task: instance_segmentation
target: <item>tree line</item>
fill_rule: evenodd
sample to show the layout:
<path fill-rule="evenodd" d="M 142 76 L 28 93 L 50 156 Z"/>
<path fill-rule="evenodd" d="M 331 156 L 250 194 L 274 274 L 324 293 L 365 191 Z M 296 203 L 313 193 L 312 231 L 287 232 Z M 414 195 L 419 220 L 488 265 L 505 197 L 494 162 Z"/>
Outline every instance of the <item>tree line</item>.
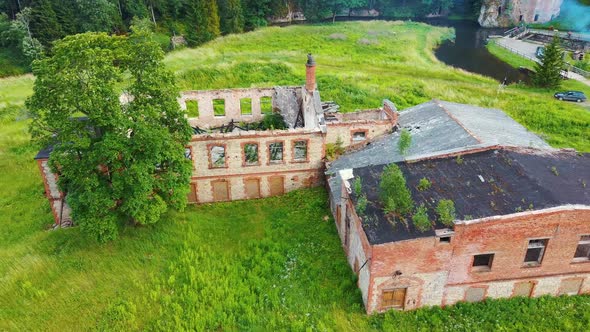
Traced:
<path fill-rule="evenodd" d="M 221 35 L 249 31 L 268 24 L 270 19 L 285 17 L 294 12 L 302 12 L 308 21 L 315 21 L 346 14 L 358 9 L 375 10 L 383 17 L 420 17 L 433 13 L 443 13 L 455 9 L 465 12 L 464 8 L 478 5 L 481 0 L 0 0 L 0 46 L 18 51 L 25 57 L 31 60 L 39 57 L 51 48 L 52 42 L 68 35 L 92 31 L 123 35 L 127 34 L 134 19 L 149 19 L 156 31 L 168 35 L 183 35 L 190 46 L 200 45 Z"/>

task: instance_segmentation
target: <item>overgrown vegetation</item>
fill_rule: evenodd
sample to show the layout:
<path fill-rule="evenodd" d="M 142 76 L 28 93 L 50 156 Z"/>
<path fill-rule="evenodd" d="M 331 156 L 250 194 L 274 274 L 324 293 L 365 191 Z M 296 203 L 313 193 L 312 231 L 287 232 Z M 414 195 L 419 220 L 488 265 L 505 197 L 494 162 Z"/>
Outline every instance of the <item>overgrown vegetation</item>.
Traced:
<path fill-rule="evenodd" d="M 425 204 L 421 204 L 416 210 L 412 217 L 412 222 L 415 227 L 421 232 L 424 232 L 432 228 L 432 225 L 430 221 L 427 212 L 427 208 L 423 205 Z"/>
<path fill-rule="evenodd" d="M 335 159 L 344 153 L 345 151 L 342 140 L 341 139 L 339 135 L 336 142 L 334 143 L 327 143 L 325 149 L 326 157 L 328 161 L 331 161 Z"/>
<path fill-rule="evenodd" d="M 443 199 L 439 201 L 436 207 L 436 212 L 438 216 L 438 220 L 442 223 L 447 226 L 452 226 L 454 221 L 456 217 L 456 211 L 454 203 L 452 200 Z"/>
<path fill-rule="evenodd" d="M 421 178 L 417 186 L 417 188 L 419 191 L 423 191 L 428 190 L 431 186 L 432 185 L 430 181 L 426 178 Z"/>
<path fill-rule="evenodd" d="M 406 185 L 406 181 L 400 168 L 395 164 L 391 164 L 384 167 L 379 184 L 379 196 L 385 213 L 393 213 L 403 217 L 405 215 L 412 211 L 414 204 L 410 192 Z"/>
<path fill-rule="evenodd" d="M 353 192 L 354 192 L 356 196 L 360 196 L 362 193 L 362 185 L 361 178 L 359 177 L 355 177 L 355 180 L 354 178 L 352 186 L 353 188 Z"/>
<path fill-rule="evenodd" d="M 403 128 L 400 134 L 400 138 L 398 144 L 398 149 L 400 153 L 400 154 L 405 155 L 408 151 L 411 145 L 411 141 L 412 139 L 411 135 L 408 130 L 404 129 Z"/>
<path fill-rule="evenodd" d="M 139 30 L 127 37 L 114 37 L 101 33 L 87 33 L 67 37 L 55 43 L 52 56 L 34 62 L 36 79 L 33 96 L 26 103 L 32 117 L 30 132 L 39 149 L 54 146 L 49 161 L 52 171 L 59 175 L 58 188 L 66 194 L 73 218 L 83 231 L 101 241 L 113 240 L 121 227 L 128 224 L 141 225 L 156 223 L 169 207 L 181 209 L 186 205 L 192 164 L 184 155 L 185 146 L 193 134 L 176 99 L 178 93 L 172 73 L 165 70 L 161 61 L 164 55 L 147 30 Z M 119 99 L 122 77 L 128 77 L 124 90 L 135 97 L 126 104 L 121 104 Z"/>

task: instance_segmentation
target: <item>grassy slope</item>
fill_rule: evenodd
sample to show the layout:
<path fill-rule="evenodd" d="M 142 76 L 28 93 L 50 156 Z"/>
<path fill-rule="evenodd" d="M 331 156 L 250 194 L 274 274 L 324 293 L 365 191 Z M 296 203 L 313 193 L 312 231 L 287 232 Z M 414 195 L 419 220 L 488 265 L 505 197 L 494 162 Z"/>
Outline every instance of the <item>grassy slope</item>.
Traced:
<path fill-rule="evenodd" d="M 0 330 L 62 330 L 158 328 L 162 329 L 195 328 L 251 329 L 257 327 L 300 330 L 306 327 L 341 330 L 443 330 L 451 327 L 461 330 L 524 328 L 519 317 L 536 317 L 542 329 L 578 329 L 588 323 L 589 297 L 510 301 L 458 306 L 446 310 L 428 309 L 406 314 L 392 313 L 385 316 L 365 317 L 354 279 L 346 264 L 332 223 L 322 220 L 328 213 L 325 191 L 318 189 L 295 192 L 283 198 L 191 207 L 182 213 L 169 213 L 159 225 L 135 229 L 125 229 L 119 240 L 100 246 L 88 241 L 75 228 L 50 232 L 42 231 L 52 220 L 36 165 L 31 160 L 36 151 L 29 144 L 22 108 L 23 99 L 31 93 L 32 76 L 0 80 L 0 218 Z M 434 97 L 508 109 L 516 118 L 529 116 L 535 119 L 523 123 L 545 133 L 553 144 L 588 150 L 588 117 L 576 106 L 555 103 L 546 93 L 511 87 L 499 93 L 495 81 L 446 67 L 436 61 L 429 49 L 447 32 L 420 25 L 397 25 L 362 22 L 308 27 L 271 28 L 244 35 L 222 38 L 201 48 L 172 53 L 166 63 L 178 73 L 182 88 L 212 88 L 302 83 L 304 52 L 311 51 L 317 56 L 320 88 L 324 98 L 339 101 L 345 110 L 378 106 L 382 97 L 388 97 L 404 108 Z M 356 43 L 359 38 L 378 39 L 379 43 L 368 46 Z M 348 40 L 332 40 L 327 37 L 334 32 L 347 34 Z M 549 113 L 541 118 L 535 112 L 539 107 Z"/>

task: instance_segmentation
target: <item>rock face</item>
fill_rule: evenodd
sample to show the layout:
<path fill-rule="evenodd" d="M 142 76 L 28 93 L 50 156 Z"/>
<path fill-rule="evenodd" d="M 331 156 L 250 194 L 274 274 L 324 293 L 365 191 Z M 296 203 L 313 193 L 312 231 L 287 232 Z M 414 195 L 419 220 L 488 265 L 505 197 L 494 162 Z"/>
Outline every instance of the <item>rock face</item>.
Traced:
<path fill-rule="evenodd" d="M 560 14 L 560 10 L 563 0 L 484 0 L 482 5 L 478 21 L 482 27 L 494 27 L 515 25 L 521 23 L 543 23 L 551 20 Z"/>

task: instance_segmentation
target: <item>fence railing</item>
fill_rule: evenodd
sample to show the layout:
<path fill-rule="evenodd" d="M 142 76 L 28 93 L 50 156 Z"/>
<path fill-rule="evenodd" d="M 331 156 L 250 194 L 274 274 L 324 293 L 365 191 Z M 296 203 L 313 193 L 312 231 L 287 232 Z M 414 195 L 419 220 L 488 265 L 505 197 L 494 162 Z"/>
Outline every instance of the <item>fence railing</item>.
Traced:
<path fill-rule="evenodd" d="M 528 29 L 529 32 L 532 33 L 544 35 L 548 36 L 552 36 L 556 35 L 564 39 L 574 39 L 584 41 L 590 41 L 590 34 L 573 33 L 567 32 L 555 31 L 536 29 Z"/>
<path fill-rule="evenodd" d="M 535 62 L 540 62 L 540 60 L 536 57 L 531 56 L 520 51 L 507 45 L 506 45 L 499 40 L 497 40 L 496 43 L 497 45 L 502 47 L 512 52 Z"/>
<path fill-rule="evenodd" d="M 496 43 L 497 45 L 506 49 L 525 58 L 526 58 L 535 62 L 540 62 L 540 59 L 524 53 L 501 42 L 501 39 L 496 39 Z M 565 63 L 565 67 L 570 71 L 580 75 L 587 78 L 590 78 L 590 72 L 584 70 L 580 68 L 574 66 L 568 63 Z"/>

